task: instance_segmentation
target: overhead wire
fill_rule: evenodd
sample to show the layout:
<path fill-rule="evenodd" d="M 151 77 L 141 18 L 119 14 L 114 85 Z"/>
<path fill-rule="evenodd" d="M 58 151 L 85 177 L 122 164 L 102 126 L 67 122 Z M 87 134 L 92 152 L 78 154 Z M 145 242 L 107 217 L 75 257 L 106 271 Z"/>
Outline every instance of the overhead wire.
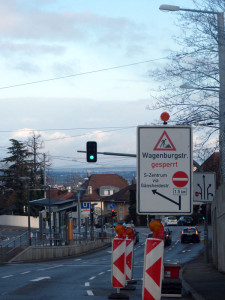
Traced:
<path fill-rule="evenodd" d="M 90 71 L 83 72 L 75 74 L 68 75 L 51 78 L 40 80 L 30 82 L 22 83 L 6 86 L 0 87 L 0 90 L 5 89 L 13 88 L 18 87 L 29 85 L 37 84 L 47 82 L 64 79 L 68 78 L 75 77 L 92 74 L 102 72 L 113 70 L 121 68 L 129 67 L 137 65 L 161 60 L 166 59 L 168 59 L 168 57 L 160 57 L 162 58 L 146 60 L 132 63 L 128 64 L 121 65 L 117 66 L 104 68 Z"/>

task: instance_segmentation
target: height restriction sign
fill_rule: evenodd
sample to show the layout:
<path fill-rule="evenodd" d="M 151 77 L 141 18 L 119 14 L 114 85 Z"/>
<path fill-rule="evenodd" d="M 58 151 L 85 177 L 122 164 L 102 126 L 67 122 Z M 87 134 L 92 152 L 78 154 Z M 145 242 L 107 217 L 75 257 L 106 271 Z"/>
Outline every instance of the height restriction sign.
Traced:
<path fill-rule="evenodd" d="M 192 131 L 191 126 L 139 126 L 137 129 L 137 214 L 169 215 L 192 214 L 192 168 L 193 164 L 192 153 Z"/>

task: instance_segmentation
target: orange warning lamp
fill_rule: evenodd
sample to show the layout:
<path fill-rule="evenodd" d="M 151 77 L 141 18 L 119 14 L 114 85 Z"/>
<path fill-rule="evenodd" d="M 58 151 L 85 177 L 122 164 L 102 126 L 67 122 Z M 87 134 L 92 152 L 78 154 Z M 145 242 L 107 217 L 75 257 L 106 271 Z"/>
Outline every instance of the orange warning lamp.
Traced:
<path fill-rule="evenodd" d="M 126 235 L 130 237 L 132 237 L 134 235 L 134 231 L 131 227 L 127 227 L 129 228 L 126 228 Z"/>
<path fill-rule="evenodd" d="M 170 117 L 169 113 L 165 112 L 163 112 L 160 117 L 161 119 L 164 123 L 165 124 L 167 124 L 167 120 L 168 121 Z"/>
<path fill-rule="evenodd" d="M 161 231 L 163 227 L 162 223 L 158 220 L 154 220 L 150 222 L 149 225 L 149 229 L 153 232 L 159 232 Z"/>
<path fill-rule="evenodd" d="M 115 232 L 119 235 L 117 236 L 122 237 L 122 235 L 123 235 L 125 231 L 125 227 L 122 225 L 120 224 L 115 227 Z"/>

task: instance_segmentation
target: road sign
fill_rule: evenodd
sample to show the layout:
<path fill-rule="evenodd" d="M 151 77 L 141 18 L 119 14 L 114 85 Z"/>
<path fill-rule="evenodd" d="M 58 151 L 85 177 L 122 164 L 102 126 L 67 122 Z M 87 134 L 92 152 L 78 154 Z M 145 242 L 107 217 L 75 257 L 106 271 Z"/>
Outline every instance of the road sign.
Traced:
<path fill-rule="evenodd" d="M 216 188 L 216 174 L 213 172 L 194 172 L 193 175 L 193 201 L 198 202 L 211 202 L 215 196 Z"/>
<path fill-rule="evenodd" d="M 137 213 L 140 214 L 167 215 L 192 214 L 192 198 L 193 194 L 192 189 L 192 168 L 193 164 L 192 153 L 192 131 L 191 126 L 169 126 L 139 126 L 137 129 Z"/>
<path fill-rule="evenodd" d="M 81 212 L 90 212 L 90 203 L 88 202 L 81 202 Z"/>
<path fill-rule="evenodd" d="M 174 174 L 172 178 L 172 181 L 175 186 L 181 188 L 187 185 L 187 184 L 189 180 L 188 176 L 185 172 L 179 171 L 175 173 Z"/>
<path fill-rule="evenodd" d="M 115 209 L 115 204 L 110 204 L 110 209 Z"/>

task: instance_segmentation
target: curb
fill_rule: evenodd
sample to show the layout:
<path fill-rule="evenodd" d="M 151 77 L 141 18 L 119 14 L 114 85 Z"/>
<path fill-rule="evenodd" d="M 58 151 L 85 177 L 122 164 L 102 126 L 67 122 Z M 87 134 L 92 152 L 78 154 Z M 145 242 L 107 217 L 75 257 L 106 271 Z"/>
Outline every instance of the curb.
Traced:
<path fill-rule="evenodd" d="M 186 293 L 190 293 L 195 300 L 205 300 L 205 298 L 200 295 L 195 289 L 191 287 L 189 283 L 187 283 L 183 278 L 182 281 L 182 285 Z"/>

